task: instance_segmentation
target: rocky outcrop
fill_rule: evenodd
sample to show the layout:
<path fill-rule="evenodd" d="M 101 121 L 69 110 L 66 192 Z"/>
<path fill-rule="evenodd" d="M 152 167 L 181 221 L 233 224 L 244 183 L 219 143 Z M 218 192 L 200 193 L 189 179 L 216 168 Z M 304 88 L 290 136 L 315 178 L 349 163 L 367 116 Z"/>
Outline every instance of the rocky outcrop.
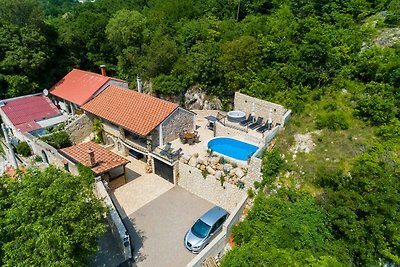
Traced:
<path fill-rule="evenodd" d="M 185 92 L 184 99 L 185 107 L 190 110 L 221 110 L 222 108 L 222 104 L 220 100 L 215 97 L 211 97 L 207 96 L 205 92 L 199 87 L 198 86 L 194 86 Z"/>
<path fill-rule="evenodd" d="M 248 187 L 252 187 L 252 183 L 247 184 L 246 178 L 246 174 L 248 171 L 246 167 L 237 166 L 237 164 L 229 162 L 227 164 L 225 159 L 222 160 L 219 156 L 214 155 L 198 158 L 198 154 L 194 154 L 191 156 L 186 156 L 181 158 L 181 162 L 190 166 L 195 167 L 201 171 L 202 171 L 204 178 L 209 179 L 221 180 L 223 176 L 225 182 L 229 183 L 233 185 L 239 186 L 239 181 L 243 184 Z"/>

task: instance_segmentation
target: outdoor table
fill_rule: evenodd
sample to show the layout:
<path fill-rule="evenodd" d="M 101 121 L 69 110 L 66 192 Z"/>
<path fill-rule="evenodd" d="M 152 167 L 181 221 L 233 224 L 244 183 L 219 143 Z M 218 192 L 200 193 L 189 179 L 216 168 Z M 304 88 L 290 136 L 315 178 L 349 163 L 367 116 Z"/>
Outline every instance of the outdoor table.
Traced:
<path fill-rule="evenodd" d="M 195 136 L 195 133 L 194 133 L 188 132 L 190 133 L 185 133 L 183 137 L 186 139 L 191 139 L 195 138 L 196 134 Z"/>

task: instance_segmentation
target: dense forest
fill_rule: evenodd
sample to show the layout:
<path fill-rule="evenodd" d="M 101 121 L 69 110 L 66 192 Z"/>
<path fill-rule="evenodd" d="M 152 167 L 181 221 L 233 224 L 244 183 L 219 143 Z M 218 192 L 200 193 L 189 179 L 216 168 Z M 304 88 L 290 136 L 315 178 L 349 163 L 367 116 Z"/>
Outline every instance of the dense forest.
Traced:
<path fill-rule="evenodd" d="M 219 97 L 225 108 L 229 107 L 234 92 L 238 90 L 246 94 L 281 104 L 293 110 L 291 122 L 279 137 L 275 149 L 264 156 L 263 181 L 257 184 L 258 192 L 255 203 L 248 216 L 233 232 L 236 245 L 222 261 L 222 266 L 382 266 L 388 263 L 400 264 L 400 196 L 400 158 L 400 0 L 168 0 L 98 0 L 92 3 L 79 3 L 73 0 L 0 0 L 0 98 L 12 97 L 40 91 L 51 86 L 73 68 L 98 72 L 100 64 L 106 64 L 109 75 L 130 81 L 133 87 L 137 75 L 147 82 L 147 90 L 158 96 L 181 96 L 192 87 L 199 87 L 210 96 Z M 297 134 L 310 134 L 316 146 L 310 153 L 295 153 L 291 150 Z"/>

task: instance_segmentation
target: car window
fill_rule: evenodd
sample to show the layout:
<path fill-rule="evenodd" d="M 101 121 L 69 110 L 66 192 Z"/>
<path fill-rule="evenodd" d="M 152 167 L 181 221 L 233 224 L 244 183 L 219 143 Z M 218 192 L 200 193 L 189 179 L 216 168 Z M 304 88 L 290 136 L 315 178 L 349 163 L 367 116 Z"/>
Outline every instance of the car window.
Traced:
<path fill-rule="evenodd" d="M 193 234 L 200 238 L 205 238 L 207 235 L 211 227 L 212 226 L 210 226 L 199 219 L 193 226 L 192 229 L 191 228 Z"/>

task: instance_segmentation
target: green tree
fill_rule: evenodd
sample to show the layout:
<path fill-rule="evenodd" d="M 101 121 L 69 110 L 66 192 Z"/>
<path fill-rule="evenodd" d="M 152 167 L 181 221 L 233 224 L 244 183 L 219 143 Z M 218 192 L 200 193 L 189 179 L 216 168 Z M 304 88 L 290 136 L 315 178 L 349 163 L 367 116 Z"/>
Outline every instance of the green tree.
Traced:
<path fill-rule="evenodd" d="M 143 41 L 143 32 L 145 28 L 145 18 L 140 12 L 133 10 L 132 11 L 126 10 L 119 10 L 111 17 L 107 25 L 105 30 L 107 37 L 111 44 L 119 52 L 126 48 L 131 46 L 140 48 Z"/>
<path fill-rule="evenodd" d="M 76 176 L 50 165 L 46 170 L 30 169 L 22 176 L 20 181 L 4 177 L 0 178 L 1 187 L 0 196 L 0 228 L 1 235 L 0 239 L 1 253 L 0 262 L 4 266 L 86 266 L 88 257 L 97 250 L 96 238 L 104 232 L 103 215 L 105 210 L 101 203 L 94 195 L 92 190 L 93 176 L 83 174 Z"/>
<path fill-rule="evenodd" d="M 31 155 L 31 150 L 27 142 L 25 141 L 18 143 L 16 147 L 16 149 L 17 153 L 25 157 L 27 157 Z"/>
<path fill-rule="evenodd" d="M 332 240 L 326 212 L 318 206 L 314 198 L 309 195 L 290 191 L 280 190 L 276 196 L 267 197 L 263 194 L 257 194 L 254 205 L 244 221 L 233 229 L 234 239 L 237 246 L 226 255 L 222 261 L 221 266 L 334 266 L 349 266 L 349 257 L 345 249 L 338 243 Z"/>
<path fill-rule="evenodd" d="M 41 139 L 57 149 L 61 149 L 72 145 L 71 141 L 68 134 L 64 131 L 58 131 L 60 132 L 56 132 L 48 136 L 42 137 Z"/>
<path fill-rule="evenodd" d="M 399 238 L 400 228 L 398 224 L 399 218 L 400 201 L 398 197 L 398 188 L 400 188 L 398 155 L 383 147 L 373 147 L 358 158 L 349 175 L 339 174 L 326 178 L 325 182 L 327 194 L 323 205 L 329 214 L 334 237 L 345 242 L 352 256 L 353 262 L 358 266 L 367 266 L 378 265 L 383 262 L 400 263 L 400 253 Z"/>
<path fill-rule="evenodd" d="M 39 83 L 42 84 L 49 80 L 52 75 L 40 75 L 50 62 L 50 55 L 53 49 L 47 38 L 52 34 L 51 29 L 44 23 L 42 14 L 35 1 L 25 0 L 20 0 L 16 1 L 0 1 L 0 66 L 1 72 L 4 76 L 5 86 L 1 88 L 0 96 L 13 97 L 34 92 L 38 87 Z"/>
<path fill-rule="evenodd" d="M 242 36 L 237 39 L 232 41 L 222 44 L 222 54 L 219 60 L 221 68 L 223 69 L 225 78 L 227 82 L 228 89 L 233 90 L 238 90 L 246 86 L 248 82 L 252 78 L 254 74 L 258 69 L 260 65 L 260 52 L 258 48 L 257 40 L 253 37 L 249 36 Z"/>

